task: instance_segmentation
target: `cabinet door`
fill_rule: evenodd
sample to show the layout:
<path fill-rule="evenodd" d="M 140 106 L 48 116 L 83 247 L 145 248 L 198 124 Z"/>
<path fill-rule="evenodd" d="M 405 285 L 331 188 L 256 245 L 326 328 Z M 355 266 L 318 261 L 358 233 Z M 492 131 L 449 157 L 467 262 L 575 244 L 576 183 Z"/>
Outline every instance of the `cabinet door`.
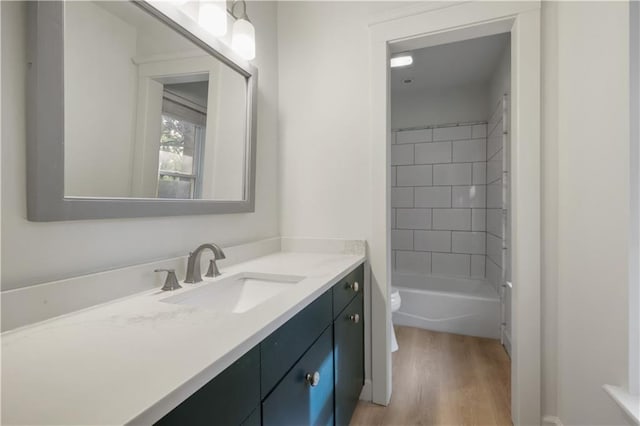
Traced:
<path fill-rule="evenodd" d="M 260 410 L 260 386 L 259 381 L 260 357 L 259 348 L 256 346 L 233 364 L 209 382 L 155 424 L 160 425 L 239 425 L 246 420 L 255 421 L 255 415 L 259 420 Z M 249 418 L 253 411 L 254 416 Z"/>
<path fill-rule="evenodd" d="M 303 356 L 284 377 L 262 404 L 263 426 L 283 426 L 320 425 L 333 426 L 334 381 L 333 380 L 334 366 L 332 348 L 332 327 L 329 326 Z M 307 379 L 308 374 L 312 375 L 317 372 L 320 380 L 312 386 Z"/>
<path fill-rule="evenodd" d="M 349 424 L 359 398 L 364 382 L 364 336 L 363 313 L 363 296 L 361 291 L 342 312 L 336 318 L 334 324 L 334 348 L 335 370 L 335 424 L 340 426 Z"/>

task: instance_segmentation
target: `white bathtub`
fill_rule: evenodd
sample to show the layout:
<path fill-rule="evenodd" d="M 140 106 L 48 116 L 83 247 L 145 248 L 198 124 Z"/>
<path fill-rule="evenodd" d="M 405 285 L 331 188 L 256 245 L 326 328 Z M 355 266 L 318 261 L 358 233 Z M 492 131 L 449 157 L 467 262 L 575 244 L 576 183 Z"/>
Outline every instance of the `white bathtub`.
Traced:
<path fill-rule="evenodd" d="M 436 331 L 499 339 L 500 335 L 500 304 L 499 297 L 495 289 L 486 280 L 429 275 L 416 275 L 394 272 L 391 285 L 399 290 L 402 302 L 399 311 L 393 313 L 393 324 L 411 326 Z"/>

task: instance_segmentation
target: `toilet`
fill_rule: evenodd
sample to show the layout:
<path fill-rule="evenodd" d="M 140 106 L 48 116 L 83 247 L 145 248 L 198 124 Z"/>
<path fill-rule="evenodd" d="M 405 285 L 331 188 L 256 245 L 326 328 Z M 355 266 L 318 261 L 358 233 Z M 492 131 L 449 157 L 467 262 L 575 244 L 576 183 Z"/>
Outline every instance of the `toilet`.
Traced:
<path fill-rule="evenodd" d="M 401 305 L 401 298 L 398 289 L 392 287 L 391 290 L 390 301 L 391 311 L 392 313 L 398 311 Z M 394 352 L 398 350 L 398 345 L 392 321 L 391 324 L 391 352 Z"/>

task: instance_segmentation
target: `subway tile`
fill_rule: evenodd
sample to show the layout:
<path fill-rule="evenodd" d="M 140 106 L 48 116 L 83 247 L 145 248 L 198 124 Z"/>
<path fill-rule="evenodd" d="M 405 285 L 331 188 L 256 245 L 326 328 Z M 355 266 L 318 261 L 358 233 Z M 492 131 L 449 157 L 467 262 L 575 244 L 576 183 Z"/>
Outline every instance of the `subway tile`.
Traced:
<path fill-rule="evenodd" d="M 452 247 L 451 251 L 455 253 L 476 254 L 485 254 L 485 232 L 452 232 L 452 241 L 451 243 Z M 416 244 L 417 242 L 417 235 L 416 237 Z"/>
<path fill-rule="evenodd" d="M 413 230 L 391 230 L 391 248 L 397 250 L 413 250 Z"/>
<path fill-rule="evenodd" d="M 397 168 L 396 166 L 392 166 L 391 169 L 391 186 L 393 187 L 397 186 Z"/>
<path fill-rule="evenodd" d="M 487 232 L 488 232 L 498 237 L 502 237 L 503 232 L 502 227 L 503 214 L 501 209 L 487 209 L 487 214 L 486 222 Z"/>
<path fill-rule="evenodd" d="M 435 253 L 432 253 L 432 274 L 460 275 L 469 276 L 471 271 L 471 256 L 463 254 Z"/>
<path fill-rule="evenodd" d="M 502 240 L 496 237 L 491 234 L 487 234 L 486 239 L 486 254 L 497 266 L 501 267 L 502 261 Z"/>
<path fill-rule="evenodd" d="M 456 186 L 452 187 L 452 208 L 484 208 L 486 205 L 486 185 L 474 185 L 472 186 Z"/>
<path fill-rule="evenodd" d="M 438 142 L 436 143 L 424 143 L 415 145 L 415 164 L 421 164 L 451 163 L 452 158 L 452 142 Z"/>
<path fill-rule="evenodd" d="M 432 129 L 423 129 L 419 130 L 410 130 L 397 132 L 396 139 L 396 143 L 399 144 L 416 143 L 431 142 L 433 133 Z"/>
<path fill-rule="evenodd" d="M 410 187 L 405 188 L 391 188 L 391 207 L 398 208 L 410 208 L 414 207 L 414 188 Z"/>
<path fill-rule="evenodd" d="M 487 186 L 486 191 L 486 208 L 502 208 L 502 184 L 501 179 Z"/>
<path fill-rule="evenodd" d="M 397 210 L 396 208 L 392 208 L 391 211 L 390 224 L 391 222 L 391 229 L 396 229 L 397 227 L 397 222 L 396 218 L 397 214 Z"/>
<path fill-rule="evenodd" d="M 472 138 L 486 138 L 487 134 L 487 124 L 478 124 L 480 125 L 476 125 L 472 126 L 471 135 Z"/>
<path fill-rule="evenodd" d="M 485 277 L 485 270 L 486 256 L 482 255 L 471 255 L 471 275 L 478 278 Z"/>
<path fill-rule="evenodd" d="M 434 209 L 432 212 L 433 229 L 438 230 L 446 230 L 469 231 L 471 230 L 471 209 Z"/>
<path fill-rule="evenodd" d="M 453 127 L 445 127 L 437 128 L 433 129 L 433 141 L 439 141 L 456 140 L 471 139 L 471 126 L 455 126 Z"/>
<path fill-rule="evenodd" d="M 391 145 L 391 166 L 404 165 L 408 165 L 413 164 L 414 158 L 414 150 L 413 145 Z"/>
<path fill-rule="evenodd" d="M 498 291 L 501 279 L 501 269 L 490 259 L 486 257 L 485 270 L 485 275 L 488 282 Z"/>
<path fill-rule="evenodd" d="M 451 207 L 451 187 L 415 187 L 415 207 L 430 208 L 442 208 Z"/>
<path fill-rule="evenodd" d="M 433 185 L 470 185 L 472 182 L 472 164 L 466 163 L 468 164 L 439 164 L 433 166 Z"/>
<path fill-rule="evenodd" d="M 396 271 L 418 274 L 429 274 L 431 271 L 431 253 L 424 252 L 402 251 L 396 251 Z"/>
<path fill-rule="evenodd" d="M 396 227 L 399 229 L 431 229 L 431 209 L 397 209 L 396 216 Z"/>
<path fill-rule="evenodd" d="M 495 107 L 492 112 L 489 120 L 487 126 L 487 137 L 491 137 L 489 136 L 500 133 L 501 134 L 503 130 L 502 125 L 503 112 L 502 111 L 502 104 L 497 102 L 496 102 Z"/>
<path fill-rule="evenodd" d="M 487 139 L 487 143 L 486 156 L 487 159 L 491 159 L 502 147 L 503 143 L 503 135 L 501 130 L 499 131 L 496 130 L 489 135 Z"/>
<path fill-rule="evenodd" d="M 473 164 L 472 173 L 472 184 L 487 184 L 486 170 L 487 172 L 487 162 L 479 162 Z"/>
<path fill-rule="evenodd" d="M 502 170 L 503 169 L 502 164 L 502 159 L 501 150 L 487 162 L 487 177 L 486 182 L 491 183 L 501 178 Z"/>
<path fill-rule="evenodd" d="M 486 151 L 487 143 L 486 139 L 483 138 L 479 139 L 475 139 L 452 142 L 452 162 L 473 162 L 486 161 Z"/>
<path fill-rule="evenodd" d="M 416 251 L 446 252 L 451 252 L 451 231 L 415 231 L 415 237 L 414 246 Z"/>
<path fill-rule="evenodd" d="M 397 186 L 428 186 L 432 185 L 432 165 L 416 165 L 412 166 L 397 166 Z"/>
<path fill-rule="evenodd" d="M 396 138 L 397 132 L 392 132 L 391 137 L 391 141 L 390 139 L 391 144 L 396 144 Z"/>
<path fill-rule="evenodd" d="M 483 208 L 478 209 L 472 209 L 472 231 L 485 231 L 486 227 L 486 220 L 487 210 Z"/>

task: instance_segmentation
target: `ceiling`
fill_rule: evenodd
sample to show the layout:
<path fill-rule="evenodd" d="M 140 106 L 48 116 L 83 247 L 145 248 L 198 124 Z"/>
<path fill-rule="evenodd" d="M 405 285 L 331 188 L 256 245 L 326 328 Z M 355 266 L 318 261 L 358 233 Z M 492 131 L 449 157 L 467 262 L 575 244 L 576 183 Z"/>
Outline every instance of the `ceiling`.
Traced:
<path fill-rule="evenodd" d="M 509 40 L 509 33 L 505 33 L 468 40 L 412 50 L 413 64 L 407 67 L 391 69 L 391 90 L 401 92 L 423 90 L 438 90 L 473 84 L 488 83 Z M 404 83 L 405 79 L 411 79 L 412 83 L 408 84 Z"/>

